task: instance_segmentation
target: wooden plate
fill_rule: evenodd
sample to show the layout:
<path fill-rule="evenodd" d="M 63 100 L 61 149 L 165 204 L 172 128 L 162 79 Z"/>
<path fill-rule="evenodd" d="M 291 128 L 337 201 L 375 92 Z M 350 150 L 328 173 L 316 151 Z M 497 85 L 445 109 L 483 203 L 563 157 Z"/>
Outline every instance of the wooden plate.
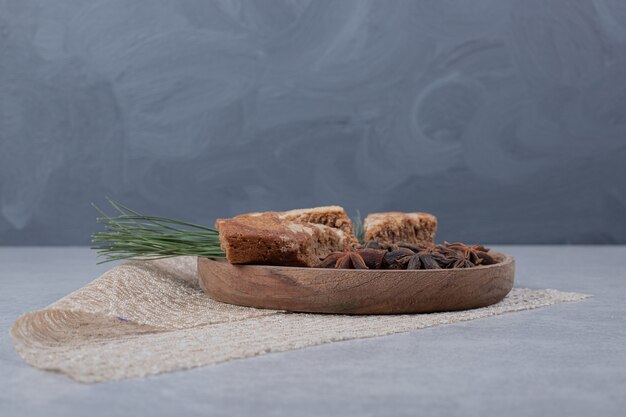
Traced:
<path fill-rule="evenodd" d="M 493 256 L 501 262 L 497 264 L 464 269 L 426 270 L 349 270 L 251 265 L 232 265 L 224 261 L 215 261 L 198 257 L 198 267 L 200 286 L 213 299 L 227 303 L 251 307 L 299 312 L 348 314 L 379 314 L 424 313 L 470 309 L 491 305 L 503 299 L 513 288 L 515 265 L 513 256 L 493 252 Z"/>

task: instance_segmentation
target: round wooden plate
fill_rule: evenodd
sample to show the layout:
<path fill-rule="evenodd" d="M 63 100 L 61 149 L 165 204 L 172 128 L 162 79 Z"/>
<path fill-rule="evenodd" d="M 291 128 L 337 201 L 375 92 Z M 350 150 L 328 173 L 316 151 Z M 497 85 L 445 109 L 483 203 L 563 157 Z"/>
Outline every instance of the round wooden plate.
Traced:
<path fill-rule="evenodd" d="M 288 267 L 253 265 L 232 265 L 227 262 L 198 258 L 198 268 L 200 287 L 213 299 L 227 303 L 258 308 L 317 313 L 354 314 L 381 314 L 424 313 L 470 309 L 492 305 L 503 299 L 513 287 L 515 266 L 514 257 L 505 254 L 489 252 L 501 262 L 497 264 L 464 269 L 420 270 L 356 270 Z"/>

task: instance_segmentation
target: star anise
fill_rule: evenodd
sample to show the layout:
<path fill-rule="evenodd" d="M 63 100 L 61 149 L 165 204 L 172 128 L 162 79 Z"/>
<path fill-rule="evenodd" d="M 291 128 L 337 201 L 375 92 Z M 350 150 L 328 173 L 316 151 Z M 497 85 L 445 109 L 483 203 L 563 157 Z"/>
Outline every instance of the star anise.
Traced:
<path fill-rule="evenodd" d="M 338 259 L 335 268 L 342 269 L 369 269 L 366 264 L 365 261 L 361 255 L 355 252 L 349 251 L 342 257 Z"/>
<path fill-rule="evenodd" d="M 375 240 L 370 240 L 360 245 L 358 246 L 362 248 L 379 249 L 383 249 L 379 241 Z"/>
<path fill-rule="evenodd" d="M 490 265 L 498 263 L 498 261 L 489 254 L 489 249 L 485 248 L 480 245 L 473 245 L 479 247 L 475 250 L 478 256 L 481 260 L 481 265 Z"/>
<path fill-rule="evenodd" d="M 412 256 L 407 264 L 407 269 L 442 269 L 438 262 L 435 254 L 419 254 L 419 253 Z"/>
<path fill-rule="evenodd" d="M 490 250 L 481 245 L 474 245 L 470 246 L 459 242 L 452 243 L 444 242 L 443 247 L 457 252 L 460 255 L 454 265 L 455 268 L 464 268 L 479 265 L 490 265 L 498 262 L 488 253 Z"/>
<path fill-rule="evenodd" d="M 398 245 L 400 247 L 409 249 L 416 253 L 430 250 L 435 247 L 433 246 L 435 245 L 425 243 L 423 244 L 417 244 L 405 242 L 399 242 Z"/>
<path fill-rule="evenodd" d="M 430 255 L 437 263 L 441 269 L 447 269 L 454 268 L 456 263 L 461 259 L 463 259 L 462 255 L 457 251 L 446 247 L 442 245 L 434 245 L 429 247 L 422 251 Z"/>
<path fill-rule="evenodd" d="M 475 266 L 477 265 L 475 264 L 470 261 L 466 259 L 459 259 L 453 264 L 453 268 L 471 268 Z"/>
<path fill-rule="evenodd" d="M 398 249 L 388 252 L 385 256 L 385 261 L 383 265 L 390 269 L 439 269 L 447 267 L 452 261 L 438 252 L 436 246 L 432 244 L 414 244 L 402 242 L 398 244 Z"/>
<path fill-rule="evenodd" d="M 387 269 L 406 269 L 409 258 L 415 254 L 413 251 L 407 248 L 398 248 L 398 249 L 390 251 L 384 254 L 383 267 Z"/>
<path fill-rule="evenodd" d="M 384 259 L 384 257 L 387 252 L 386 250 L 365 248 L 366 249 L 359 249 L 355 252 L 362 257 L 365 263 L 369 269 L 381 269 Z"/>
<path fill-rule="evenodd" d="M 342 252 L 334 252 L 327 256 L 317 267 L 322 268 L 353 269 L 369 269 L 363 257 L 358 253 L 348 249 L 347 249 Z"/>
<path fill-rule="evenodd" d="M 324 258 L 316 267 L 319 268 L 335 268 L 338 259 L 340 259 L 343 255 L 344 257 L 344 252 L 333 252 Z"/>
<path fill-rule="evenodd" d="M 361 250 L 362 249 L 378 249 L 383 250 L 390 251 L 398 249 L 398 245 L 397 245 L 393 243 L 376 240 L 370 240 L 364 244 L 360 245 Z"/>
<path fill-rule="evenodd" d="M 442 269 L 442 262 L 444 263 L 447 261 L 445 257 L 438 253 L 432 248 L 429 247 L 419 251 L 413 255 L 409 257 L 407 264 L 407 269 Z"/>

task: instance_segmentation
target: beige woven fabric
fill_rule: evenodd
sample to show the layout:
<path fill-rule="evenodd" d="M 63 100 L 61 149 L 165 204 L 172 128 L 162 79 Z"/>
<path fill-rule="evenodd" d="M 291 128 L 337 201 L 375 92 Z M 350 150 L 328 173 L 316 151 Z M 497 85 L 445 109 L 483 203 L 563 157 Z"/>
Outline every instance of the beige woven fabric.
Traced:
<path fill-rule="evenodd" d="M 148 262 L 132 262 L 113 268 L 91 283 L 40 311 L 25 314 L 16 320 L 11 331 L 16 350 L 30 365 L 42 369 L 61 372 L 81 382 L 96 382 L 125 379 L 202 366 L 274 352 L 284 351 L 337 341 L 385 335 L 546 306 L 563 302 L 583 300 L 585 295 L 548 290 L 514 289 L 506 299 L 494 306 L 462 312 L 410 315 L 380 316 L 357 316 L 297 314 L 240 307 L 216 302 L 204 295 L 197 285 L 195 258 L 181 257 Z"/>

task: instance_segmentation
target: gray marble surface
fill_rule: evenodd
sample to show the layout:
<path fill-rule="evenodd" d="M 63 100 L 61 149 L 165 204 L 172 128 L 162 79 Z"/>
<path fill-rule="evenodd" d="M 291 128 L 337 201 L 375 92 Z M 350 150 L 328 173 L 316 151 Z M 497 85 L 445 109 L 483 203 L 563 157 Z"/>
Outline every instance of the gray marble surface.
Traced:
<path fill-rule="evenodd" d="M 438 214 L 440 239 L 514 243 L 626 243 L 625 205 L 626 153 L 626 0 L 255 0 L 249 1 L 164 0 L 142 1 L 106 0 L 0 0 L 0 242 L 6 245 L 88 245 L 96 214 L 88 202 L 104 206 L 106 194 L 141 212 L 209 225 L 216 219 L 253 211 L 281 210 L 339 204 L 350 212 L 425 211 Z"/>
<path fill-rule="evenodd" d="M 518 263 L 517 286 L 537 288 L 546 287 L 592 294 L 593 298 L 585 301 L 377 338 L 344 342 L 226 363 L 216 366 L 136 380 L 90 385 L 77 383 L 61 375 L 36 370 L 23 363 L 13 350 L 8 333 L 13 320 L 24 312 L 43 307 L 93 279 L 108 267 L 95 265 L 95 256 L 86 248 L 0 248 L 0 415 L 5 416 L 74 416 L 249 415 L 262 416 L 355 415 L 363 416 L 394 415 L 532 416 L 536 415 L 601 416 L 624 415 L 626 402 L 626 246 L 502 246 L 497 248 L 516 255 Z"/>

